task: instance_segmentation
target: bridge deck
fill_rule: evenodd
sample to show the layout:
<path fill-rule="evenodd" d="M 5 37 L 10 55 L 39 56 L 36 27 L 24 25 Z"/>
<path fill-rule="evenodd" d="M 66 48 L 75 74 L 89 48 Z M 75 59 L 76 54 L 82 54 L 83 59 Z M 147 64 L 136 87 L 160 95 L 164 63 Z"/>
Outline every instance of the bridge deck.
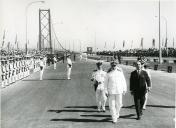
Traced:
<path fill-rule="evenodd" d="M 95 67 L 95 62 L 75 62 L 73 65 L 72 75 L 71 80 L 66 80 L 66 74 L 65 70 L 66 65 L 62 63 L 58 63 L 55 71 L 52 66 L 48 67 L 47 68 L 44 73 L 44 80 L 39 82 L 39 72 L 33 74 L 29 77 L 10 86 L 6 88 L 1 90 L 1 127 L 4 128 L 112 128 L 116 127 L 121 128 L 174 128 L 174 120 L 175 98 L 174 100 L 175 92 L 175 86 L 174 79 L 176 78 L 174 73 L 169 74 L 164 72 L 156 71 L 151 71 L 153 87 L 149 97 L 147 109 L 144 111 L 144 115 L 141 121 L 136 121 L 136 116 L 135 109 L 130 105 L 133 105 L 133 100 L 130 94 L 128 92 L 123 98 L 123 106 L 124 106 L 121 110 L 121 115 L 119 120 L 117 124 L 112 124 L 111 121 L 110 113 L 108 109 L 108 102 L 107 105 L 107 109 L 106 113 L 98 113 L 95 108 L 96 104 L 95 99 L 95 94 L 93 88 L 89 85 L 91 85 L 90 78 L 91 73 Z M 123 69 L 129 87 L 129 79 L 130 73 L 134 68 L 130 66 L 126 66 L 120 65 Z M 108 68 L 110 64 L 105 64 L 104 68 Z"/>

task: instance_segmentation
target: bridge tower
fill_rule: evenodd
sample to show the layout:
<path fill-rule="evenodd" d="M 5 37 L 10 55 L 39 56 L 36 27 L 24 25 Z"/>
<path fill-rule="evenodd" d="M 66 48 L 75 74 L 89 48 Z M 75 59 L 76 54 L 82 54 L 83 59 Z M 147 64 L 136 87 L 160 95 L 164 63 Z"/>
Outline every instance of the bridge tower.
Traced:
<path fill-rule="evenodd" d="M 51 55 L 53 52 L 52 44 L 51 35 L 51 20 L 50 9 L 46 10 L 42 9 L 39 9 L 39 51 L 40 51 L 44 50 L 49 52 Z"/>

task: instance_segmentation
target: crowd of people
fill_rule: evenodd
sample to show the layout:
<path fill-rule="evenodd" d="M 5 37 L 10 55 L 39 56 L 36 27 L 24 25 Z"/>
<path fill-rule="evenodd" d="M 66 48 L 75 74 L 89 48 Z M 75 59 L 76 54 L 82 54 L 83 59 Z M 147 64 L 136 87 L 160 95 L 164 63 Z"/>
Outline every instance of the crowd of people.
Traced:
<path fill-rule="evenodd" d="M 150 48 L 148 49 L 132 49 L 121 51 L 123 50 L 113 51 L 99 51 L 98 50 L 97 55 L 102 55 L 111 56 L 115 55 L 126 56 L 140 56 L 138 55 L 149 57 L 158 57 L 159 53 L 159 50 L 154 48 Z M 174 48 L 167 48 L 169 49 L 164 48 L 163 50 L 162 48 L 162 56 L 165 57 L 176 57 L 176 49 Z"/>
<path fill-rule="evenodd" d="M 3 56 L 5 57 L 1 57 L 1 71 L 0 69 L 1 75 L 1 87 L 5 88 L 6 87 L 30 75 L 31 72 L 36 72 L 40 70 L 40 57 L 38 56 Z"/>
<path fill-rule="evenodd" d="M 49 65 L 54 64 L 54 69 L 56 69 L 56 64 L 57 62 L 62 60 L 63 64 L 65 59 L 66 59 L 67 65 L 67 79 L 71 79 L 70 77 L 71 73 L 72 63 L 70 56 L 70 53 L 51 54 L 45 54 L 43 53 L 30 55 L 26 55 L 22 52 L 19 53 L 21 54 L 9 54 L 6 52 L 1 52 L 0 64 L 1 68 L 0 72 L 1 74 L 1 79 L 0 84 L 1 82 L 1 87 L 4 88 L 28 76 L 32 73 L 35 72 L 40 71 L 40 80 L 43 80 L 43 76 L 44 70 L 46 66 L 51 66 Z M 76 58 L 76 54 L 73 54 L 74 62 Z"/>

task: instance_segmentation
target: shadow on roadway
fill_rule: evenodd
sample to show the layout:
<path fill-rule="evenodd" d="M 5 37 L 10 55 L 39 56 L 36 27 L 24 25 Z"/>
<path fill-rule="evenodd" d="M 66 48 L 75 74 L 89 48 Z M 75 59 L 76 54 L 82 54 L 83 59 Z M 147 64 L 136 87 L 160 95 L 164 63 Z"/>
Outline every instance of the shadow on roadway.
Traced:
<path fill-rule="evenodd" d="M 122 108 L 134 109 L 136 107 L 133 105 L 129 105 L 131 106 L 123 106 Z"/>
<path fill-rule="evenodd" d="M 88 117 L 109 117 L 110 118 L 112 116 L 108 115 L 101 115 L 93 114 L 91 115 L 81 115 L 79 116 Z"/>
<path fill-rule="evenodd" d="M 81 115 L 79 116 L 88 117 L 109 117 L 110 119 L 111 115 L 99 115 L 95 114 L 97 115 Z M 129 118 L 135 116 L 135 114 L 131 114 L 127 115 L 122 115 L 118 118 Z M 136 119 L 135 117 L 134 119 Z"/>
<path fill-rule="evenodd" d="M 49 121 L 62 121 L 75 122 L 110 122 L 111 119 L 110 118 L 106 118 L 101 120 L 93 119 L 81 119 L 69 118 L 65 118 L 63 119 L 52 119 Z"/>
<path fill-rule="evenodd" d="M 37 79 L 31 79 L 21 80 L 24 81 L 39 81 L 52 80 L 68 80 L 65 78 L 55 79 L 51 78 L 53 79 L 45 79 L 41 80 Z"/>
<path fill-rule="evenodd" d="M 137 119 L 134 117 L 132 117 L 136 115 L 134 114 L 130 114 L 128 115 L 122 115 L 118 118 L 129 119 Z"/>
<path fill-rule="evenodd" d="M 147 107 L 153 107 L 166 108 L 175 108 L 175 106 L 171 106 L 161 105 L 147 105 Z"/>
<path fill-rule="evenodd" d="M 97 109 L 97 106 L 68 106 L 66 107 L 63 108 L 90 108 Z M 108 107 L 107 105 L 106 107 Z"/>
<path fill-rule="evenodd" d="M 68 106 L 66 107 L 63 108 L 88 108 L 97 109 L 97 106 Z M 106 110 L 109 110 L 109 106 L 106 106 Z"/>
<path fill-rule="evenodd" d="M 112 120 L 110 115 L 82 115 L 80 116 L 87 117 L 107 117 L 105 118 L 100 120 L 94 119 L 79 119 L 71 118 L 57 119 L 52 119 L 49 121 L 61 121 L 76 122 L 111 122 Z M 130 115 L 126 115 L 120 116 L 120 118 L 129 119 L 137 119 L 135 118 L 130 118 L 136 114 L 128 114 Z"/>
<path fill-rule="evenodd" d="M 175 106 L 171 106 L 163 105 L 147 105 L 147 107 L 153 107 L 166 108 L 175 108 Z M 129 105 L 131 106 L 123 106 L 122 108 L 134 109 L 136 107 L 133 105 Z"/>
<path fill-rule="evenodd" d="M 81 115 L 79 116 L 88 117 L 107 117 L 111 118 L 111 115 L 99 115 L 95 114 L 97 115 Z M 122 115 L 118 118 L 131 119 L 137 119 L 135 118 L 130 118 L 136 115 L 134 114 L 130 114 L 128 115 Z"/>
<path fill-rule="evenodd" d="M 58 113 L 65 112 L 96 112 L 98 111 L 88 110 L 48 110 L 48 112 L 54 112 Z"/>
<path fill-rule="evenodd" d="M 66 107 L 63 108 L 90 108 L 97 109 L 97 106 L 68 106 Z"/>

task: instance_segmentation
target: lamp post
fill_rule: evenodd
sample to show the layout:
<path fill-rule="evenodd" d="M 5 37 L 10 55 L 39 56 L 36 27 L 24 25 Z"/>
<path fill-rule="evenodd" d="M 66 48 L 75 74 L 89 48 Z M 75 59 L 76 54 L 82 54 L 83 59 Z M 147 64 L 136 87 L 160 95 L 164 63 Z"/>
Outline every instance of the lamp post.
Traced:
<path fill-rule="evenodd" d="M 160 16 L 160 0 L 159 2 L 159 62 L 161 65 L 162 61 L 162 51 L 161 46 L 160 33 L 160 29 L 161 31 L 160 26 L 160 20 L 162 17 L 165 22 L 165 31 L 166 33 L 165 44 L 167 52 L 167 56 L 168 55 L 167 44 L 167 20 L 164 16 Z M 158 17 L 158 16 L 154 16 L 157 17 Z"/>
<path fill-rule="evenodd" d="M 161 65 L 162 61 L 162 52 L 161 47 L 160 34 L 160 0 L 159 1 L 159 62 Z"/>
<path fill-rule="evenodd" d="M 28 38 L 27 35 L 27 15 L 28 9 L 32 4 L 39 3 L 45 3 L 45 1 L 35 1 L 28 3 L 25 9 L 26 23 L 26 51 L 27 51 Z M 26 53 L 26 54 L 27 54 L 28 53 Z"/>
<path fill-rule="evenodd" d="M 162 16 L 163 20 L 164 18 L 166 29 L 165 27 L 166 31 L 165 29 L 166 33 L 165 45 L 167 54 L 168 57 L 168 53 L 167 42 L 167 19 L 166 18 Z"/>
<path fill-rule="evenodd" d="M 97 52 L 96 47 L 96 30 L 95 33 L 94 41 L 95 45 L 95 54 Z"/>
<path fill-rule="evenodd" d="M 81 40 L 79 40 L 80 44 L 80 54 L 82 51 L 81 49 L 82 47 L 81 43 L 82 45 Z"/>
<path fill-rule="evenodd" d="M 167 42 L 167 19 L 166 18 L 162 16 L 163 20 L 164 18 L 166 29 L 165 27 L 166 31 L 166 44 Z"/>

